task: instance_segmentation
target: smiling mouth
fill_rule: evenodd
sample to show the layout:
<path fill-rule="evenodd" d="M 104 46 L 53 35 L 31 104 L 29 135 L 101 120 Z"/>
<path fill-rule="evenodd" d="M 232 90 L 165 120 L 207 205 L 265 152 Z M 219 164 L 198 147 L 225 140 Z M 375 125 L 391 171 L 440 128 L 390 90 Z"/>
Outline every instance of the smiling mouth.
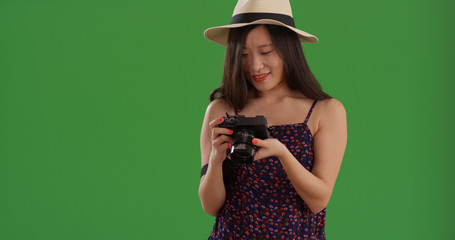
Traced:
<path fill-rule="evenodd" d="M 259 82 L 261 82 L 265 80 L 270 73 L 271 72 L 267 73 L 266 73 L 258 75 L 252 75 L 254 81 Z"/>

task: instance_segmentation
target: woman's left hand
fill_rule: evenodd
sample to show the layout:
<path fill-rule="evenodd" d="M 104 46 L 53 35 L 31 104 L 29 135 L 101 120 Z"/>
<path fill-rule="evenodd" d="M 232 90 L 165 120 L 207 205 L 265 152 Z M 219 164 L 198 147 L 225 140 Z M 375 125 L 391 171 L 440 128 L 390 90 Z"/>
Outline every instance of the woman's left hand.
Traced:
<path fill-rule="evenodd" d="M 258 138 L 253 138 L 252 143 L 258 147 L 259 147 L 255 155 L 254 161 L 255 160 L 256 160 L 272 156 L 275 156 L 279 158 L 285 154 L 288 150 L 287 147 L 278 140 L 273 138 L 271 138 L 263 140 Z"/>

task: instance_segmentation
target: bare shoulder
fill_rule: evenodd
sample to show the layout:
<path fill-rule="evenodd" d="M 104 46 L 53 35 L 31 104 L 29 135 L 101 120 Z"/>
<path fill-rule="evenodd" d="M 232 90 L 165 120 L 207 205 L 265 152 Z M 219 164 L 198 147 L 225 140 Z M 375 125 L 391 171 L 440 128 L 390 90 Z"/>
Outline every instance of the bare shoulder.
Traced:
<path fill-rule="evenodd" d="M 339 114 L 343 114 L 345 115 L 346 113 L 344 105 L 338 100 L 334 98 L 330 98 L 332 99 L 319 100 L 318 103 L 319 110 L 325 117 L 329 117 L 334 115 L 333 114 L 337 115 Z"/>
<path fill-rule="evenodd" d="M 218 98 L 218 99 L 213 100 L 208 106 L 206 112 L 206 118 L 209 118 L 209 120 L 223 116 L 227 113 L 232 114 L 233 110 L 231 106 L 223 99 Z"/>
<path fill-rule="evenodd" d="M 234 111 L 230 104 L 223 99 L 215 99 L 208 105 L 205 114 L 203 124 L 203 129 L 204 127 L 208 128 L 209 124 L 212 120 L 217 119 L 226 115 L 226 113 L 233 115 Z"/>
<path fill-rule="evenodd" d="M 334 122 L 340 122 L 345 123 L 346 121 L 346 111 L 344 105 L 338 100 L 334 98 L 330 98 L 332 99 L 319 100 L 317 105 L 319 105 L 318 107 L 318 111 L 319 127 L 321 127 L 325 124 L 331 124 Z"/>
<path fill-rule="evenodd" d="M 336 124 L 346 125 L 346 112 L 343 104 L 338 100 L 334 98 L 329 98 L 331 99 L 318 100 L 317 105 L 316 103 L 312 118 L 310 118 L 309 124 L 310 131 L 314 133 L 313 135 L 316 136 L 321 129 L 325 126 L 332 126 Z"/>

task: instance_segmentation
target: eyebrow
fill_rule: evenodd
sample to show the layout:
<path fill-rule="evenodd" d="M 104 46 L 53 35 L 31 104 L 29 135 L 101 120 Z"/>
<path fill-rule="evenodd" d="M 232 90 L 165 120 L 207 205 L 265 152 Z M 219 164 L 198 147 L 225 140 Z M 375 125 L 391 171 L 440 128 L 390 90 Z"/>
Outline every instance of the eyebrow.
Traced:
<path fill-rule="evenodd" d="M 260 48 L 264 48 L 265 47 L 272 46 L 272 44 L 270 43 L 268 44 L 264 44 L 257 47 Z"/>
<path fill-rule="evenodd" d="M 256 48 L 263 48 L 271 46 L 273 46 L 273 44 L 269 43 L 267 44 L 260 45 Z M 243 49 L 246 49 L 244 46 Z"/>

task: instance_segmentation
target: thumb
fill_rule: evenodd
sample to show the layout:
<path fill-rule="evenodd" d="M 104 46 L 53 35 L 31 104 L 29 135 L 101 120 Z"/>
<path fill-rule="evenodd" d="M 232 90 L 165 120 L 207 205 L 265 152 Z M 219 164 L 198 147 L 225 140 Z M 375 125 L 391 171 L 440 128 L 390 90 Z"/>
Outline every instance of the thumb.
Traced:
<path fill-rule="evenodd" d="M 263 143 L 264 140 L 258 138 L 254 138 L 253 140 L 252 138 L 252 144 L 258 146 L 256 147 L 261 147 L 263 146 L 264 142 Z"/>

